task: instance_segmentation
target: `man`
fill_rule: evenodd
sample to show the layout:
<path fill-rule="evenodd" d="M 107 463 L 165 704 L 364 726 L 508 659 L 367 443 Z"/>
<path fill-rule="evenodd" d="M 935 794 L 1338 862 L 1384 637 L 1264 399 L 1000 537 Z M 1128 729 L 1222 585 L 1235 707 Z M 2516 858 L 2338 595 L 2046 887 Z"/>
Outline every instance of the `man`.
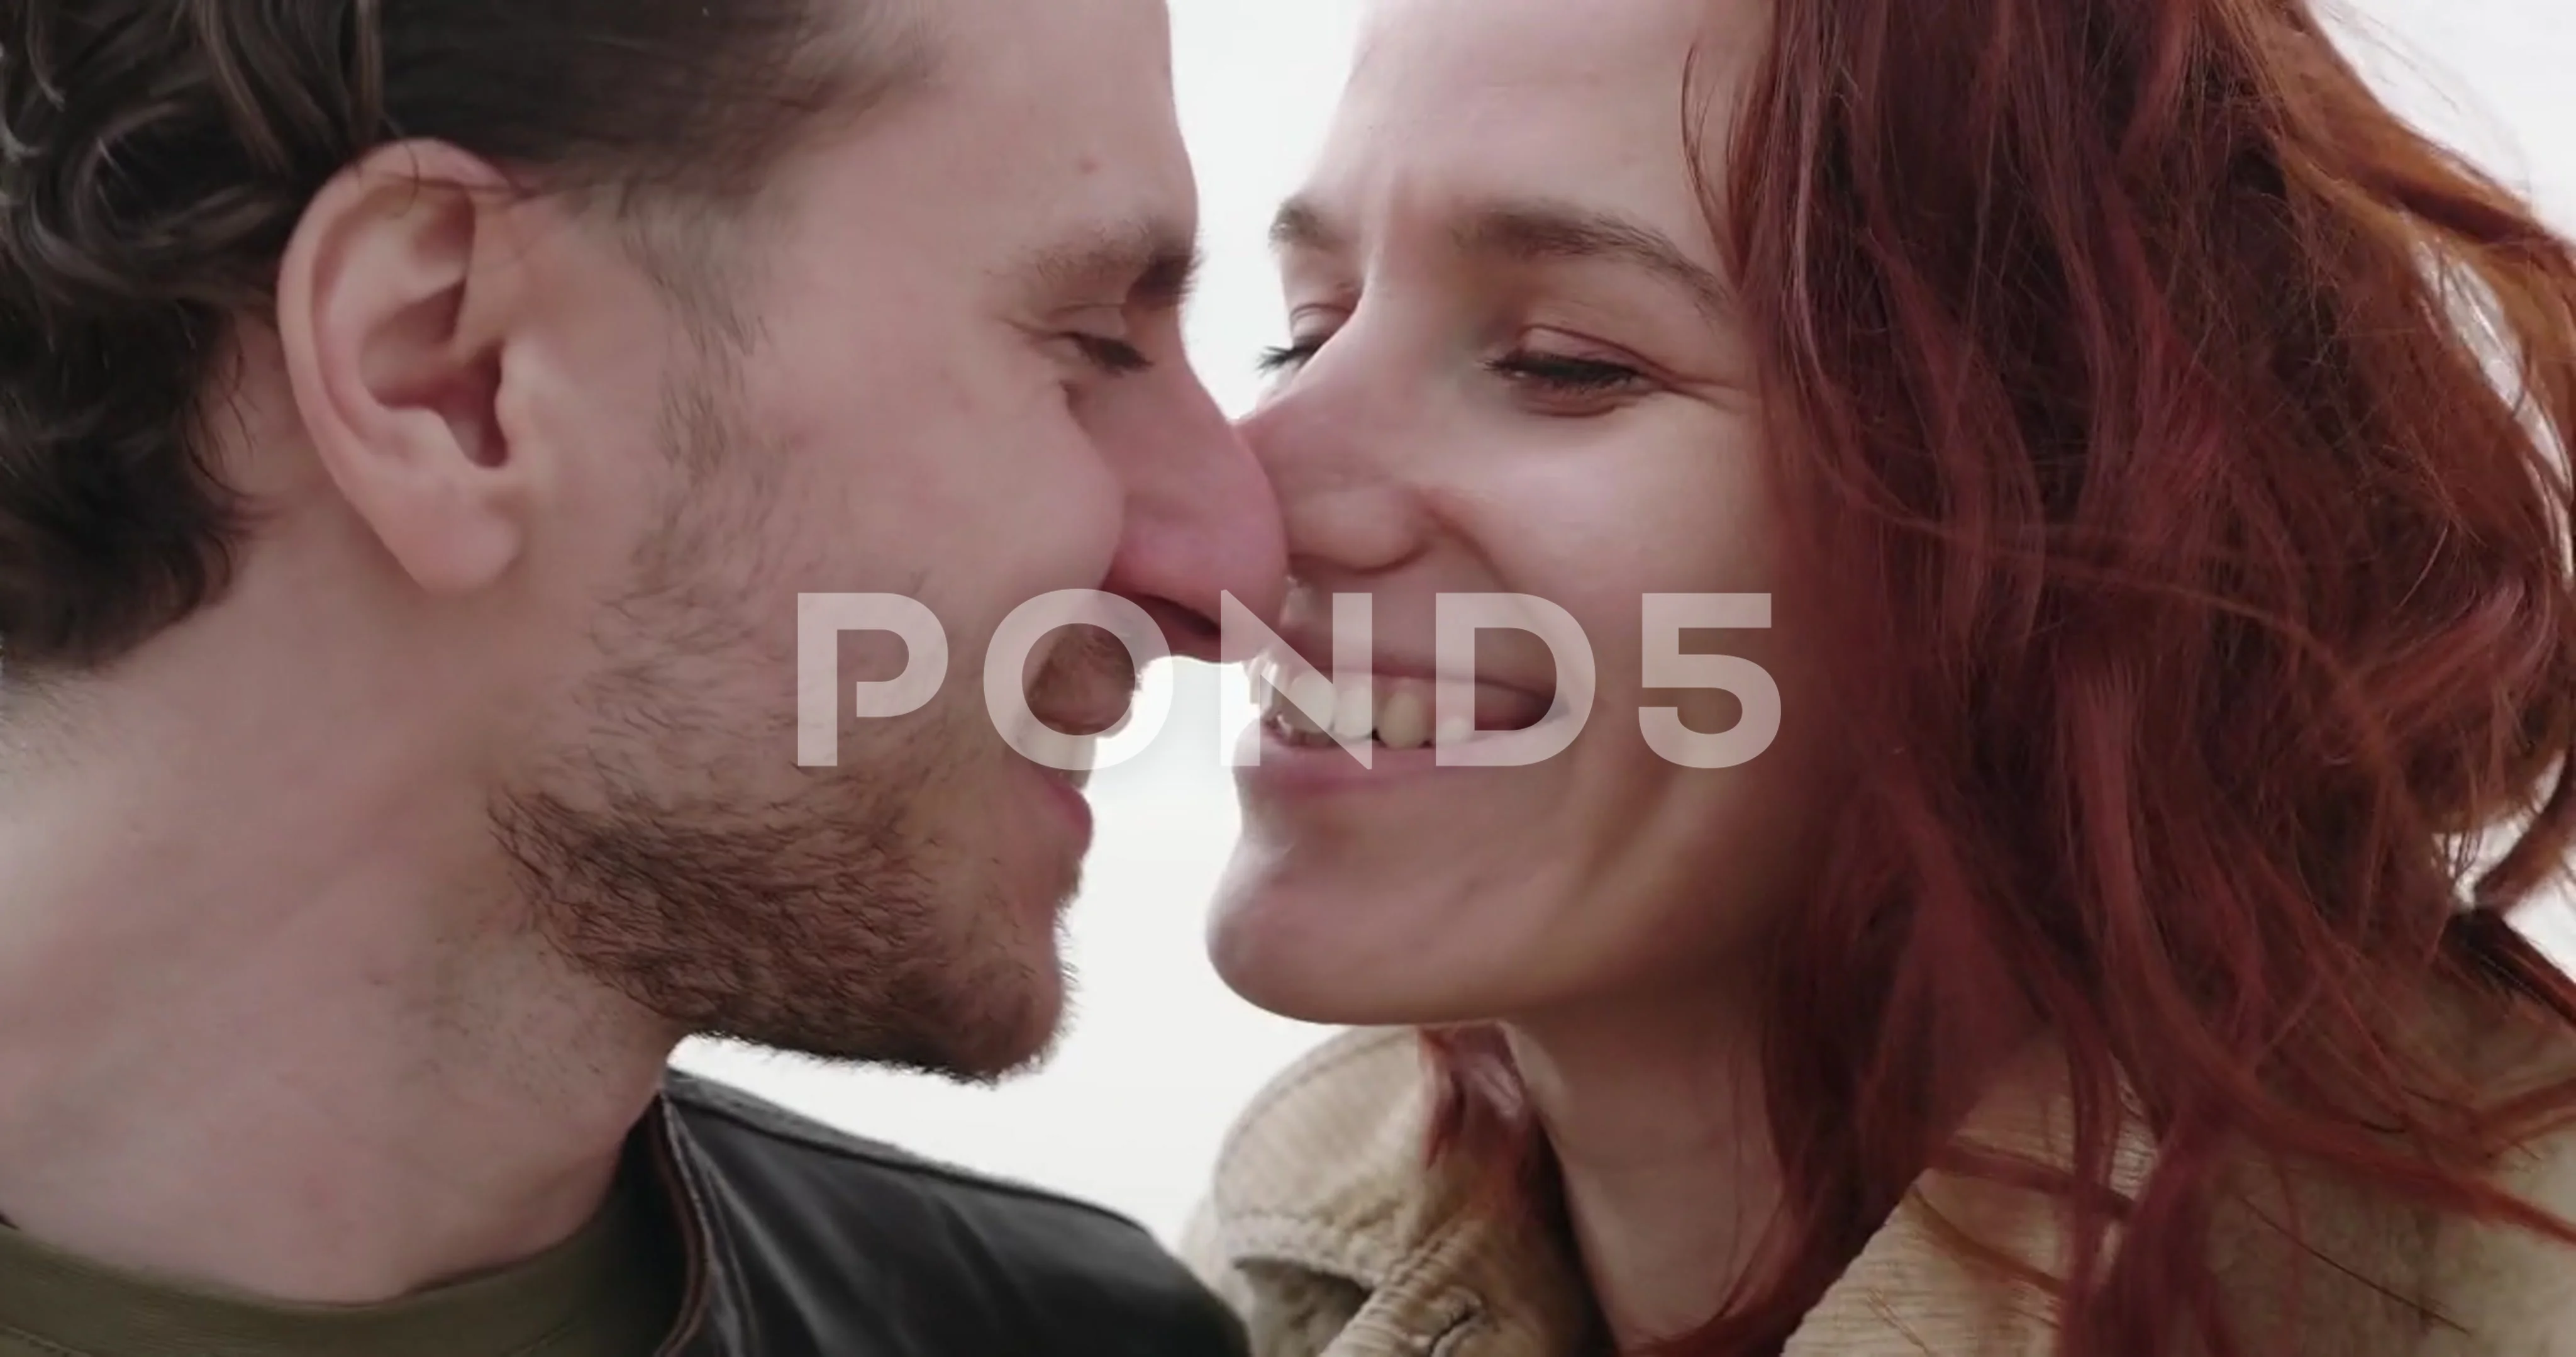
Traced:
<path fill-rule="evenodd" d="M 0 1354 L 1143 1354 L 1234 1352 L 1234 1324 L 1135 1226 L 1093 1209 L 927 1165 L 663 1070 L 676 1043 L 706 1033 L 822 1056 L 994 1079 L 1044 1050 L 1063 1004 L 1055 934 L 1085 835 L 1063 778 L 1014 752 L 984 710 L 983 643 L 1025 601 L 1091 588 L 1137 601 L 1183 653 L 1207 655 L 1223 591 L 1267 610 L 1284 571 L 1268 492 L 1182 357 L 1176 316 L 1190 261 L 1195 192 L 1172 113 L 1165 14 L 1151 0 L 16 0 L 0 8 L 0 654 Z M 904 718 L 844 720 L 835 767 L 799 764 L 799 596 L 908 594 L 936 614 L 957 660 L 935 700 Z M 1075 735 L 1112 726 L 1134 690 L 1124 651 L 1076 628 L 1049 633 L 1026 667 L 1031 711 Z M 901 640 L 846 637 L 845 682 L 901 670 Z"/>

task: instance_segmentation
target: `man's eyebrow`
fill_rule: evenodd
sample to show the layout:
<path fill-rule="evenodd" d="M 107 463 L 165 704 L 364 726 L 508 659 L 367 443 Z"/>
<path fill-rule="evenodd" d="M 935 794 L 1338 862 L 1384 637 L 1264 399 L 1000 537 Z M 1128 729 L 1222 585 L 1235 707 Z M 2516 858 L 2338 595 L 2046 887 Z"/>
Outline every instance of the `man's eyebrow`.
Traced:
<path fill-rule="evenodd" d="M 1202 257 L 1194 234 L 1174 221 L 1157 218 L 1141 218 L 1123 223 L 1090 228 L 1037 252 L 1025 270 L 1049 290 L 1070 292 L 1123 287 L 1127 302 L 1156 309 L 1178 309 L 1188 298 L 1199 275 Z"/>
<path fill-rule="evenodd" d="M 1608 260 L 1643 268 L 1685 286 L 1702 310 L 1721 317 L 1732 311 L 1732 293 L 1722 276 L 1691 260 L 1676 242 L 1651 227 L 1623 216 L 1544 200 L 1509 200 L 1484 205 L 1469 213 L 1456 231 L 1457 246 L 1467 253 L 1530 263 L 1557 261 Z"/>

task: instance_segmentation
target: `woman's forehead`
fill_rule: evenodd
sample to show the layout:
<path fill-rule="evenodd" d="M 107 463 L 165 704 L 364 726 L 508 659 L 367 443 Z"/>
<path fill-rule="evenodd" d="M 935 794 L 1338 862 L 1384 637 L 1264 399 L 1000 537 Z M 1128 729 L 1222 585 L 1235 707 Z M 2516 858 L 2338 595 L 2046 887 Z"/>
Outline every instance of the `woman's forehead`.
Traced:
<path fill-rule="evenodd" d="M 1690 156 L 1692 141 L 1718 148 L 1765 34 L 1769 8 L 1758 0 L 1629 0 L 1595 6 L 1520 0 L 1378 0 L 1331 135 L 1300 199 L 1356 227 L 1372 212 L 1401 205 L 1407 217 L 1446 216 L 1448 205 L 1544 199 L 1651 221 L 1667 233 L 1688 233 L 1702 217 Z"/>
<path fill-rule="evenodd" d="M 1760 50 L 1769 32 L 1771 0 L 1618 0 L 1614 3 L 1569 4 L 1559 0 L 1372 0 L 1364 15 L 1353 73 L 1353 85 L 1418 85 L 1434 97 L 1461 97 L 1483 90 L 1506 98 L 1596 94 L 1619 100 L 1660 98 L 1681 84 L 1684 67 L 1695 61 L 1704 69 L 1739 64 Z"/>

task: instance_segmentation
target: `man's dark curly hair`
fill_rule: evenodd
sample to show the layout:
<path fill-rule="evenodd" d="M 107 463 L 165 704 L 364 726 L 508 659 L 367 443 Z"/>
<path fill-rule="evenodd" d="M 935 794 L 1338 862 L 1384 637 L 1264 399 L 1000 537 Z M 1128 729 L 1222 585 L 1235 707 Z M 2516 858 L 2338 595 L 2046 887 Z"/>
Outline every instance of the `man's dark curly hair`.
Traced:
<path fill-rule="evenodd" d="M 418 138 L 450 144 L 498 165 L 533 191 L 584 195 L 621 221 L 669 207 L 711 221 L 751 201 L 764 171 L 821 110 L 853 110 L 889 94 L 919 59 L 878 9 L 832 0 L 0 0 L 0 648 L 12 673 L 103 667 L 219 594 L 248 511 L 211 472 L 203 433 L 230 327 L 269 306 L 282 253 L 314 194 L 360 157 L 391 142 Z"/>

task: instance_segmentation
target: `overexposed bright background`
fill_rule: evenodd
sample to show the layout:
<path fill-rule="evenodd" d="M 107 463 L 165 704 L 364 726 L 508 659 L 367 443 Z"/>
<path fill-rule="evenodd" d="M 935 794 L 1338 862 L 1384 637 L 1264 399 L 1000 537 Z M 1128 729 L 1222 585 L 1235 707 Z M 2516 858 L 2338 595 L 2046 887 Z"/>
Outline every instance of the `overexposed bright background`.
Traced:
<path fill-rule="evenodd" d="M 691 1046 L 682 1063 L 731 1080 L 813 1116 L 953 1162 L 1075 1193 L 1129 1213 L 1169 1239 L 1197 1199 L 1231 1116 L 1273 1071 L 1323 1034 L 1250 1009 L 1218 983 L 1201 952 L 1205 907 L 1238 826 L 1219 727 L 1248 719 L 1235 678 L 1194 664 L 1151 676 L 1176 688 L 1165 734 L 1093 784 L 1100 834 L 1072 920 L 1070 956 L 1079 976 L 1073 1025 L 1055 1060 L 1041 1072 L 996 1089 L 963 1088 L 919 1077 L 842 1069 L 732 1048 Z M 1239 413 L 1254 397 L 1253 357 L 1281 337 L 1278 299 L 1263 239 L 1271 211 L 1305 173 L 1347 62 L 1361 0 L 1173 0 L 1179 107 L 1199 168 L 1209 269 L 1190 329 L 1199 368 L 1222 403 Z M 2408 113 L 2542 202 L 2561 226 L 2576 228 L 2576 4 L 2566 0 L 2355 0 L 2350 9 L 2369 38 L 2353 49 Z M 2563 956 L 2576 958 L 2576 915 L 2534 923 Z"/>

